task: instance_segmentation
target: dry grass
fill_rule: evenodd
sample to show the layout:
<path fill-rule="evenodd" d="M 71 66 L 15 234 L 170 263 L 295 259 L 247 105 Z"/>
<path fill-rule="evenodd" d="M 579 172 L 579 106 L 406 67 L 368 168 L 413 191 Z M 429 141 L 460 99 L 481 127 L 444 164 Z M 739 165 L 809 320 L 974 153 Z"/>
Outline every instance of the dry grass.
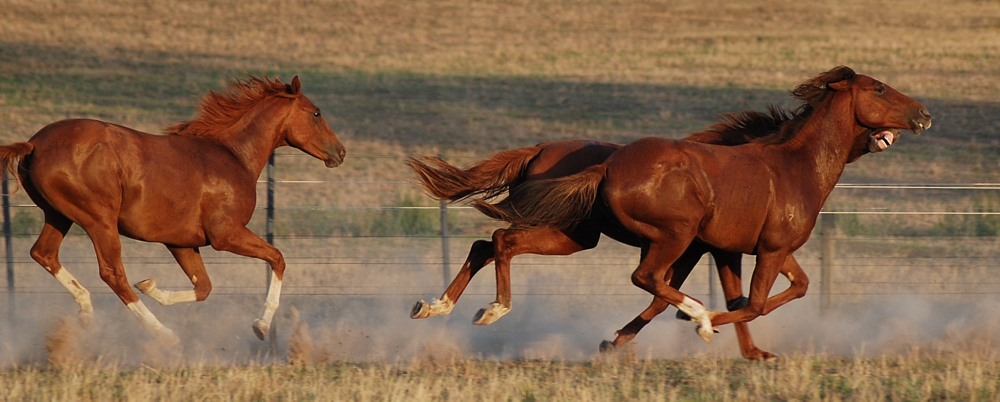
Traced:
<path fill-rule="evenodd" d="M 701 358 L 681 360 L 571 363 L 545 360 L 500 362 L 460 359 L 432 367 L 420 364 L 361 364 L 339 363 L 304 366 L 191 367 L 179 369 L 148 368 L 121 370 L 82 367 L 64 370 L 47 370 L 29 367 L 0 372 L 0 387 L 7 390 L 0 400 L 90 401 L 107 400 L 283 400 L 418 401 L 443 400 L 521 401 L 696 400 L 867 400 L 995 400 L 1000 394 L 1000 367 L 998 361 L 971 354 L 949 355 L 914 351 L 898 357 L 844 359 L 817 359 L 813 356 L 793 356 L 776 363 L 756 363 L 713 358 Z"/>

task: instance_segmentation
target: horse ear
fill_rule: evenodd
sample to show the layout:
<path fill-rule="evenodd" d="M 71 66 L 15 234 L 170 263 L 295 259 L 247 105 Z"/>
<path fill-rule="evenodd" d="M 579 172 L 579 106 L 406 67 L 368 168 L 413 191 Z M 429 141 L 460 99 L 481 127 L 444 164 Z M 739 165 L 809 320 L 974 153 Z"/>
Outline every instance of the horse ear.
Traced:
<path fill-rule="evenodd" d="M 827 88 L 838 91 L 843 91 L 848 89 L 850 85 L 850 80 L 845 79 L 837 82 L 826 84 Z"/>
<path fill-rule="evenodd" d="M 286 87 L 288 94 L 293 95 L 297 95 L 301 93 L 301 86 L 300 81 L 297 75 L 293 77 L 291 84 L 287 84 Z"/>

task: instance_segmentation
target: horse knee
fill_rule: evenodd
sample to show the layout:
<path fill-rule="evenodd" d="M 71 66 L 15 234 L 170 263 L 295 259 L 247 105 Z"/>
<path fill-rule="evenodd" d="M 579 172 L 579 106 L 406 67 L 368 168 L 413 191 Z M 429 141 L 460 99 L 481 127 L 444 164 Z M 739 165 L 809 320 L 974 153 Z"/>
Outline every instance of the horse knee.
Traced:
<path fill-rule="evenodd" d="M 631 280 L 632 284 L 640 288 L 645 289 L 650 289 L 657 279 L 655 274 L 653 272 L 649 272 L 638 270 L 632 273 Z"/>
<path fill-rule="evenodd" d="M 202 301 L 206 299 L 211 292 L 212 288 L 212 284 L 208 278 L 204 279 L 194 283 L 195 287 L 194 290 L 196 301 Z"/>
<path fill-rule="evenodd" d="M 805 296 L 807 292 L 809 281 L 808 277 L 804 275 L 800 276 L 791 282 L 791 287 L 793 291 L 793 296 L 796 298 L 801 298 Z"/>

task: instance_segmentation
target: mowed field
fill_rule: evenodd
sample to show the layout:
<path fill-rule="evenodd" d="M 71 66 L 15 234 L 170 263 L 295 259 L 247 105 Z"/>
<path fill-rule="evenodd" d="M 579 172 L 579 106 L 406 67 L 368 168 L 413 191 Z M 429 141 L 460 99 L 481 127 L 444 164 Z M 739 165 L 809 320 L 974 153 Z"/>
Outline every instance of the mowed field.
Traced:
<path fill-rule="evenodd" d="M 879 79 L 926 105 L 934 117 L 934 127 L 917 137 L 907 132 L 888 151 L 848 165 L 842 183 L 993 183 L 1000 171 L 1000 1 L 751 1 L 739 2 L 397 1 L 171 2 L 0 0 L 0 142 L 24 141 L 45 124 L 68 117 L 96 118 L 151 132 L 193 116 L 200 96 L 246 74 L 302 78 L 303 91 L 317 104 L 347 147 L 346 164 L 332 170 L 288 147 L 278 151 L 277 179 L 324 181 L 315 185 L 279 185 L 279 245 L 290 262 L 276 342 L 258 342 L 248 328 L 262 307 L 265 278 L 261 262 L 203 250 L 217 290 L 203 303 L 150 308 L 182 337 L 181 347 L 167 350 L 151 342 L 98 277 L 89 241 L 78 233 L 68 239 L 61 258 L 95 296 L 97 327 L 77 328 L 73 300 L 28 257 L 35 209 L 15 208 L 28 229 L 14 241 L 18 294 L 0 301 L 0 361 L 0 400 L 291 399 L 346 400 L 715 400 L 996 399 L 1000 388 L 1000 305 L 994 271 L 999 258 L 996 222 L 987 217 L 872 215 L 837 216 L 842 232 L 835 309 L 818 315 L 819 246 L 811 242 L 797 255 L 814 281 L 809 296 L 751 324 L 759 345 L 784 357 L 773 364 L 741 361 L 729 326 L 708 346 L 695 336 L 692 324 L 673 322 L 673 308 L 652 323 L 622 355 L 597 356 L 596 348 L 650 301 L 628 282 L 639 253 L 606 240 L 597 250 L 570 257 L 515 259 L 513 312 L 489 328 L 472 327 L 468 318 L 493 298 L 493 274 L 487 266 L 450 317 L 413 321 L 406 316 L 413 301 L 438 296 L 442 288 L 440 241 L 433 237 L 349 236 L 301 236 L 297 224 L 353 222 L 370 207 L 437 206 L 410 184 L 405 157 L 438 154 L 457 164 L 471 163 L 493 152 L 553 140 L 580 138 L 625 143 L 649 135 L 678 138 L 712 124 L 720 113 L 797 106 L 787 93 L 800 82 L 840 64 Z M 932 192 L 837 190 L 826 205 L 830 211 L 1000 211 L 1000 196 L 995 192 Z M 131 283 L 155 276 L 164 287 L 180 290 L 189 286 L 162 246 L 124 242 Z M 451 264 L 454 273 L 473 239 L 486 238 L 496 225 L 458 208 L 452 217 Z M 687 290 L 704 301 L 708 270 L 699 268 Z M 291 207 L 341 208 L 345 213 L 330 218 L 297 211 Z M 13 194 L 13 204 L 30 204 L 23 191 Z M 968 227 L 985 227 L 976 237 L 961 231 Z M 891 269 L 905 257 L 906 268 Z"/>

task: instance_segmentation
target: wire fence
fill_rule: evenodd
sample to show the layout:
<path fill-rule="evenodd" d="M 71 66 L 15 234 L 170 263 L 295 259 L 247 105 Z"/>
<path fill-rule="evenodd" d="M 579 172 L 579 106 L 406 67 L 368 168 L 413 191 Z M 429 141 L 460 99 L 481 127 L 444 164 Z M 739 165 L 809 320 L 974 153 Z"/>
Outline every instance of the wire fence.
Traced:
<path fill-rule="evenodd" d="M 838 298 L 906 295 L 1000 295 L 1000 281 L 982 281 L 983 275 L 1000 261 L 997 216 L 1000 212 L 1000 183 L 839 183 L 826 206 L 811 240 L 796 255 L 806 272 L 818 282 L 821 305 L 828 305 Z M 279 244 L 289 265 L 301 270 L 346 272 L 347 283 L 319 279 L 317 284 L 287 283 L 283 294 L 314 297 L 435 296 L 441 291 L 465 259 L 464 251 L 477 239 L 488 239 L 492 229 L 503 225 L 486 221 L 470 207 L 443 203 L 436 205 L 366 205 L 307 203 L 308 198 L 284 197 L 286 203 L 276 203 L 275 194 L 330 187 L 394 188 L 398 190 L 373 190 L 371 196 L 393 200 L 400 189 L 417 191 L 408 180 L 351 176 L 332 179 L 276 178 L 277 174 L 296 175 L 294 170 L 282 172 L 280 163 L 257 183 L 267 195 L 255 214 L 254 221 L 269 219 L 267 225 L 258 225 L 259 235 Z M 601 247 L 569 257 L 517 257 L 514 269 L 526 279 L 515 280 L 514 296 L 580 297 L 585 296 L 633 297 L 646 294 L 629 283 L 628 274 L 638 262 L 638 251 L 603 238 Z M 424 222 L 437 223 L 412 233 L 330 231 L 318 234 L 298 230 L 281 215 L 302 212 L 337 214 L 328 224 L 366 213 L 422 213 Z M 66 293 L 53 281 L 17 281 L 27 270 L 40 271 L 26 252 L 34 238 L 30 233 L 16 233 L 11 211 L 34 208 L 34 204 L 8 201 L 8 182 L 4 180 L 4 220 L 8 294 Z M 721 290 L 707 257 L 685 285 L 689 294 L 703 296 L 714 304 Z M 167 253 L 145 256 L 128 251 L 136 242 L 125 240 L 124 264 L 157 267 L 176 265 Z M 242 256 L 206 253 L 205 262 L 210 269 L 235 270 L 252 263 Z M 421 272 L 410 277 L 391 274 L 379 285 L 353 285 L 350 281 L 372 273 L 408 270 Z M 264 286 L 223 285 L 214 287 L 213 295 L 262 295 Z M 66 266 L 95 266 L 96 257 L 83 251 L 67 253 L 62 259 Z M 471 285 L 466 295 L 493 295 L 492 284 L 482 280 Z M 358 160 L 401 162 L 401 155 L 359 155 Z M 94 294 L 112 293 L 93 278 L 87 285 Z M 865 207 L 865 200 L 881 200 L 886 207 Z M 915 202 L 921 194 L 933 193 L 933 202 Z M 962 228 L 984 226 L 983 220 L 990 220 L 982 231 L 974 233 Z M 277 153 L 277 158 L 301 158 L 299 154 Z M 752 268 L 753 256 L 746 256 L 743 266 Z M 408 257 L 386 257 L 403 249 Z M 620 274 L 604 276 L 595 273 L 609 270 Z M 315 249 L 326 249 L 323 255 L 312 255 Z M 462 251 L 452 254 L 449 244 Z M 885 227 L 903 227 L 897 233 Z M 86 239 L 82 231 L 71 235 Z M 255 275 L 263 282 L 265 275 Z"/>

